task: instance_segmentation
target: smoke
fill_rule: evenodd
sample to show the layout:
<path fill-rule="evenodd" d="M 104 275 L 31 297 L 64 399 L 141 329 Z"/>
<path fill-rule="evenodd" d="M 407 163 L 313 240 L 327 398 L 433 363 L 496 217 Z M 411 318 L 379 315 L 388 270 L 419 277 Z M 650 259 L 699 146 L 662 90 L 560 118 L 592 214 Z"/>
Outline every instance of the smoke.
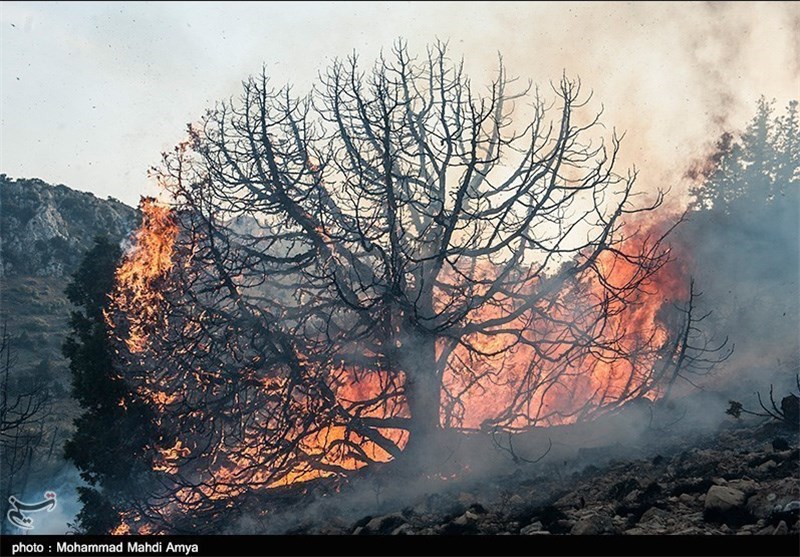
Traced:
<path fill-rule="evenodd" d="M 750 116 L 756 99 L 762 94 L 779 99 L 779 105 L 794 97 L 800 76 L 798 44 L 796 40 L 800 11 L 796 5 L 775 3 L 765 6 L 729 3 L 656 4 L 584 3 L 567 7 L 560 4 L 519 9 L 510 14 L 500 9 L 495 25 L 508 32 L 510 46 L 497 39 L 493 25 L 483 33 L 485 53 L 500 50 L 512 73 L 540 82 L 558 78 L 562 71 L 578 76 L 594 93 L 592 107 L 604 107 L 603 123 L 626 133 L 620 166 L 635 166 L 640 170 L 639 185 L 648 191 L 657 188 L 672 189 L 668 202 L 678 210 L 685 206 L 689 182 L 681 178 L 686 168 L 696 157 L 705 154 L 722 131 L 742 127 Z M 467 44 L 464 49 L 467 63 L 490 67 L 491 59 L 486 55 L 471 63 L 474 46 Z"/>
<path fill-rule="evenodd" d="M 81 504 L 78 498 L 77 488 L 85 485 L 76 468 L 70 464 L 64 464 L 57 469 L 49 471 L 51 475 L 41 472 L 37 474 L 27 483 L 27 487 L 21 492 L 12 493 L 20 502 L 32 504 L 40 502 L 45 499 L 44 492 L 54 492 L 56 496 L 56 507 L 50 511 L 30 513 L 27 517 L 31 518 L 33 528 L 28 532 L 36 535 L 65 534 L 69 533 L 77 515 L 81 509 Z M 25 532 L 9 525 L 3 515 L 4 529 L 8 529 L 8 533 L 16 534 Z"/>
<path fill-rule="evenodd" d="M 440 471 L 436 474 L 416 473 L 396 468 L 389 474 L 377 466 L 353 475 L 347 482 L 334 488 L 323 480 L 307 486 L 295 485 L 290 492 L 264 495 L 259 504 L 245 503 L 238 516 L 227 524 L 223 533 L 238 534 L 291 533 L 326 533 L 326 529 L 351 528 L 359 519 L 409 511 L 457 516 L 472 502 L 498 502 L 509 490 L 514 491 L 522 482 L 534 487 L 529 495 L 532 504 L 540 497 L 535 486 L 542 483 L 541 504 L 546 504 L 545 483 L 570 477 L 591 467 L 601 467 L 615 460 L 650 459 L 658 455 L 669 456 L 707 440 L 707 436 L 734 419 L 724 413 L 727 403 L 726 393 L 701 391 L 667 405 L 645 403 L 629 406 L 619 414 L 591 422 L 535 429 L 510 439 L 502 435 L 453 435 L 449 438 L 438 438 L 436 447 L 427 452 L 430 461 L 419 463 L 421 467 Z"/>
<path fill-rule="evenodd" d="M 6 87 L 2 99 L 15 109 L 6 115 L 4 130 L 19 140 L 7 143 L 6 172 L 18 175 L 38 175 L 52 182 L 66 182 L 135 204 L 142 190 L 145 170 L 159 160 L 159 153 L 181 140 L 186 122 L 196 119 L 216 100 L 239 94 L 241 79 L 265 66 L 276 84 L 295 83 L 298 92 L 307 90 L 331 59 L 356 52 L 368 62 L 400 36 L 408 39 L 411 49 L 424 54 L 424 45 L 438 38 L 449 41 L 454 57 L 463 57 L 476 86 L 485 83 L 495 69 L 499 51 L 511 73 L 548 87 L 548 80 L 557 80 L 563 72 L 581 77 L 587 89 L 594 89 L 594 107 L 605 106 L 605 125 L 627 132 L 624 165 L 636 164 L 642 171 L 640 182 L 648 187 L 676 186 L 688 160 L 700 155 L 722 129 L 742 127 L 760 93 L 778 99 L 780 105 L 796 92 L 800 68 L 797 38 L 800 27 L 800 8 L 794 3 L 505 3 L 342 3 L 285 4 L 93 5 L 66 8 L 57 5 L 9 4 L 3 13 Z M 41 141 L 42 129 L 49 130 L 51 142 Z"/>
<path fill-rule="evenodd" d="M 34 517 L 36 521 L 36 534 L 62 534 L 69 533 L 77 515 L 82 506 L 78 498 L 77 488 L 86 484 L 81 479 L 77 470 L 72 465 L 63 467 L 54 478 L 48 484 L 57 495 L 58 506 L 50 513 L 40 513 Z"/>

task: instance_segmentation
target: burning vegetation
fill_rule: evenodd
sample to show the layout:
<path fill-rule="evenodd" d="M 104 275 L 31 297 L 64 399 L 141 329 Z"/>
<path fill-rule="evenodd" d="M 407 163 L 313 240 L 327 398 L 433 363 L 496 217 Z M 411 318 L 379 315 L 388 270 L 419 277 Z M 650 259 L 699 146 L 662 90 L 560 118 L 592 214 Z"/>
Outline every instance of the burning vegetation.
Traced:
<path fill-rule="evenodd" d="M 130 506 L 116 532 L 172 530 L 176 515 L 208 516 L 183 527 L 200 530 L 242 497 L 321 478 L 344 478 L 367 465 L 390 462 L 399 469 L 431 473 L 428 456 L 445 432 L 491 439 L 495 432 L 514 433 L 597 418 L 633 401 L 667 397 L 679 377 L 704 372 L 717 361 L 723 344 L 709 344 L 698 324 L 696 293 L 682 255 L 671 252 L 664 240 L 681 218 L 652 212 L 662 204 L 660 193 L 647 205 L 635 204 L 635 174 L 620 175 L 614 168 L 620 142 L 591 143 L 598 120 L 584 115 L 580 83 L 565 78 L 555 87 L 557 112 L 529 89 L 513 91 L 502 66 L 485 96 L 479 96 L 440 45 L 417 61 L 401 45 L 364 74 L 354 59 L 333 63 L 312 99 L 294 97 L 288 88 L 273 90 L 264 76 L 247 80 L 241 100 L 220 105 L 189 131 L 190 140 L 166 155 L 156 174 L 171 202 L 142 201 L 142 224 L 119 268 L 106 317 L 116 340 L 116 358 L 125 381 L 152 410 L 158 435 L 147 448 L 156 487 Z M 520 124 L 515 100 L 533 101 L 532 117 Z"/>

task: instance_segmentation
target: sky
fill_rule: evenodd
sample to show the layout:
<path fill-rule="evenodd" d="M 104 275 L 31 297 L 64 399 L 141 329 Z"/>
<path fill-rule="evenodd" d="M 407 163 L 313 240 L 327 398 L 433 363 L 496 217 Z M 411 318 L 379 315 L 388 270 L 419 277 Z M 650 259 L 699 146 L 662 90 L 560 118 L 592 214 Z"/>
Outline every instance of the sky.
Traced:
<path fill-rule="evenodd" d="M 423 53 L 426 45 L 438 39 L 449 41 L 452 57 L 461 58 L 476 87 L 491 80 L 500 53 L 510 74 L 542 85 L 543 92 L 564 73 L 578 77 L 593 96 L 590 109 L 602 109 L 606 130 L 625 131 L 622 165 L 638 167 L 643 188 L 671 188 L 679 201 L 686 190 L 684 174 L 692 161 L 702 156 L 722 131 L 741 129 L 754 113 L 756 99 L 763 94 L 781 107 L 800 95 L 800 3 L 575 3 L 451 2 L 295 3 L 1 2 L 0 11 L 0 171 L 16 178 L 34 177 L 136 204 L 140 195 L 156 193 L 146 171 L 160 161 L 160 154 L 185 138 L 186 124 L 198 120 L 216 101 L 238 95 L 243 79 L 265 67 L 274 84 L 292 83 L 298 92 L 308 91 L 317 76 L 333 59 L 355 53 L 368 62 L 402 36 L 412 52 Z"/>

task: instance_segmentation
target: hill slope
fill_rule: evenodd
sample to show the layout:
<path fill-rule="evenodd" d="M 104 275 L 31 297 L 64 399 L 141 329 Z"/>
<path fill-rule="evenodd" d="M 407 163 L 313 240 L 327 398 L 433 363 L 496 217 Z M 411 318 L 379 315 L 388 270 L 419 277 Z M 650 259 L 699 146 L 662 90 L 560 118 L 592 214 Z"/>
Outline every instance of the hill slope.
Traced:
<path fill-rule="evenodd" d="M 135 227 L 138 216 L 135 209 L 113 199 L 103 200 L 91 194 L 74 190 L 63 185 L 50 185 L 38 179 L 14 179 L 0 173 L 0 262 L 0 321 L 7 324 L 11 340 L 12 355 L 17 359 L 12 373 L 18 378 L 34 373 L 45 374 L 53 379 L 56 393 L 63 393 L 69 383 L 67 365 L 60 351 L 66 334 L 70 307 L 64 291 L 71 274 L 77 267 L 96 235 L 104 234 L 119 242 Z"/>

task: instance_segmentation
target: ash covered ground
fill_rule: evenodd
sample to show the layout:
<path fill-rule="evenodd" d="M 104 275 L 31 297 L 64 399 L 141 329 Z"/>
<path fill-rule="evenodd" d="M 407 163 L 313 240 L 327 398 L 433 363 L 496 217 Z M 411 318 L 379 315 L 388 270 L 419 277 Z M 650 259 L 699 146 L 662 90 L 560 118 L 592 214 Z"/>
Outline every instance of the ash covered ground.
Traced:
<path fill-rule="evenodd" d="M 507 473 L 484 478 L 396 482 L 391 492 L 388 481 L 375 475 L 330 494 L 321 484 L 304 492 L 302 497 L 288 493 L 281 503 L 282 511 L 240 517 L 233 529 L 238 532 L 264 532 L 300 534 L 409 535 L 699 535 L 798 535 L 800 531 L 800 441 L 797 428 L 775 420 L 750 417 L 725 421 L 717 430 L 689 433 L 677 426 L 673 432 L 651 430 L 636 447 L 623 441 L 611 445 L 581 449 L 572 457 L 543 459 L 538 464 L 508 460 Z"/>

